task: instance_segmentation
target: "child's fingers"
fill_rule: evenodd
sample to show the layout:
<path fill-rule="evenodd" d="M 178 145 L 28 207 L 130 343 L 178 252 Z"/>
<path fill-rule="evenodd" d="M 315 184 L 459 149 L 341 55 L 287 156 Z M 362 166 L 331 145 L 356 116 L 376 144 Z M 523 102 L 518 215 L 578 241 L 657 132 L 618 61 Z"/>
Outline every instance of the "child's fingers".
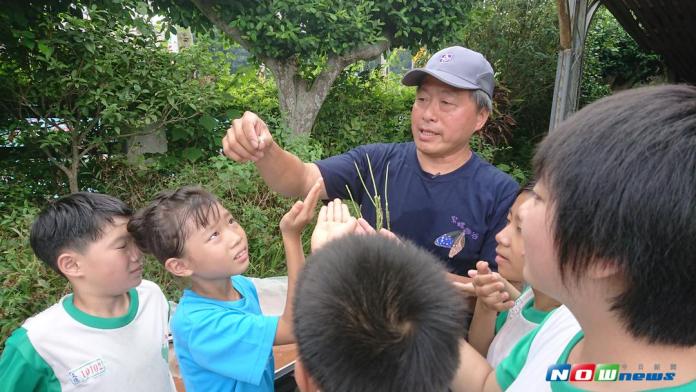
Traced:
<path fill-rule="evenodd" d="M 361 228 L 365 234 L 373 234 L 376 232 L 374 228 L 364 219 L 363 218 L 359 218 L 358 220 L 358 224 Z"/>
<path fill-rule="evenodd" d="M 483 261 L 479 261 L 478 263 L 477 261 L 476 267 L 479 274 L 488 274 L 491 272 L 487 262 Z"/>
<path fill-rule="evenodd" d="M 292 218 L 294 219 L 295 218 L 299 215 L 302 210 L 303 202 L 301 201 L 296 201 L 292 206 L 288 212 L 287 215 Z"/>
<path fill-rule="evenodd" d="M 317 223 L 324 222 L 328 221 L 327 220 L 327 208 L 326 206 L 322 206 L 320 209 L 317 220 Z"/>
<path fill-rule="evenodd" d="M 333 203 L 333 215 L 334 221 L 339 222 L 343 222 L 342 213 L 342 203 L 339 199 L 335 199 Z"/>
<path fill-rule="evenodd" d="M 496 292 L 489 295 L 481 295 L 477 289 L 477 294 L 478 298 L 482 300 L 488 307 L 497 309 L 499 307 L 505 302 L 509 300 L 504 294 L 506 293 L 501 292 Z"/>
<path fill-rule="evenodd" d="M 305 198 L 304 203 L 311 212 L 318 202 L 320 193 L 321 193 L 322 181 L 320 178 L 312 187 Z"/>
<path fill-rule="evenodd" d="M 332 201 L 330 201 L 326 207 L 327 207 L 327 211 L 326 220 L 328 222 L 333 222 L 334 220 L 334 202 Z"/>
<path fill-rule="evenodd" d="M 342 202 L 342 222 L 347 222 L 351 219 L 354 219 L 351 215 L 347 204 L 343 204 Z M 357 225 L 357 220 L 356 223 Z"/>
<path fill-rule="evenodd" d="M 489 285 L 495 283 L 500 283 L 504 288 L 504 284 L 501 282 L 499 280 L 495 275 L 491 274 L 481 274 L 479 270 L 473 278 L 475 280 L 475 284 L 479 286 Z"/>
<path fill-rule="evenodd" d="M 301 210 L 301 206 L 302 202 L 300 201 L 296 201 L 291 207 L 284 215 L 281 219 L 280 224 L 282 225 L 293 224 L 295 221 Z"/>
<path fill-rule="evenodd" d="M 494 283 L 492 284 L 487 284 L 483 285 L 475 284 L 477 291 L 477 295 L 481 296 L 485 296 L 494 295 L 497 293 L 504 292 L 504 286 L 500 283 Z"/>
<path fill-rule="evenodd" d="M 484 299 L 484 303 L 490 308 L 499 312 L 505 311 L 510 309 L 515 306 L 514 305 L 514 301 L 510 300 L 495 302 L 487 303 Z"/>
<path fill-rule="evenodd" d="M 400 241 L 398 237 L 392 232 L 386 229 L 382 228 L 379 230 L 379 234 L 387 238 L 395 240 Z"/>
<path fill-rule="evenodd" d="M 477 276 L 478 272 L 478 271 L 474 269 L 469 269 L 467 273 L 469 277 L 474 278 Z"/>

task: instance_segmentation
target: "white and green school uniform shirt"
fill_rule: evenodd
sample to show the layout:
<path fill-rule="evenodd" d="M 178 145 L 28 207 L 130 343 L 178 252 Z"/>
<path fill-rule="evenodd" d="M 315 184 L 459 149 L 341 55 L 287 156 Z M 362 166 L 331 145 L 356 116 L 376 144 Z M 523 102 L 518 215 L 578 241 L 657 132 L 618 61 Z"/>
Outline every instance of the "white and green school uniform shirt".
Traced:
<path fill-rule="evenodd" d="M 534 301 L 534 294 L 529 285 L 515 302 L 514 306 L 508 311 L 501 312 L 496 319 L 495 332 L 495 336 L 490 345 L 487 355 L 487 360 L 491 366 L 495 368 L 510 352 L 513 347 L 526 335 L 537 327 L 543 320 L 547 316 L 549 312 L 538 310 L 533 307 Z"/>
<path fill-rule="evenodd" d="M 29 319 L 8 338 L 0 363 L 0 391 L 115 391 L 174 391 L 175 387 L 168 366 L 168 303 L 159 286 L 144 279 L 139 286 L 129 290 L 130 304 L 127 314 L 113 318 L 100 318 L 84 313 L 75 307 L 72 294 L 65 296 L 57 303 Z"/>
<path fill-rule="evenodd" d="M 549 314 L 536 329 L 529 333 L 512 349 L 510 353 L 496 368 L 496 379 L 501 389 L 507 392 L 583 392 L 583 390 L 567 382 L 559 381 L 550 382 L 545 380 L 550 365 L 567 363 L 569 354 L 583 335 L 579 324 L 567 307 L 561 306 Z M 696 391 L 696 380 L 689 383 L 678 386 L 648 390 L 654 392 L 691 392 Z"/>

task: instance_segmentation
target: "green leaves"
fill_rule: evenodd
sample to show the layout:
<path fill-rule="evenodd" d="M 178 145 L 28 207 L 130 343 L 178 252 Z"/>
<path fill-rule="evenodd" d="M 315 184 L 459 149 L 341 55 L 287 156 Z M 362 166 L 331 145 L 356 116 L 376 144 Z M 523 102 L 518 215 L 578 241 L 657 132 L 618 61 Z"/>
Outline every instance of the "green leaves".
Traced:
<path fill-rule="evenodd" d="M 35 19 L 36 24 L 15 32 L 14 37 L 21 44 L 8 44 L 6 50 L 0 51 L 0 62 L 3 66 L 0 76 L 0 97 L 12 111 L 6 115 L 18 119 L 19 130 L 31 145 L 47 149 L 54 158 L 53 163 L 73 168 L 82 165 L 82 154 L 132 135 L 157 132 L 192 118 L 196 119 L 211 107 L 219 104 L 225 96 L 213 82 L 228 71 L 228 64 L 214 61 L 210 46 L 206 44 L 177 53 L 169 53 L 143 25 L 151 25 L 143 16 L 120 17 L 97 6 L 91 6 L 87 17 L 80 13 L 45 13 Z M 27 123 L 26 118 L 33 118 L 40 122 L 50 118 L 71 125 L 64 132 L 49 126 L 40 127 Z M 208 115 L 192 125 L 210 133 L 217 125 L 216 120 Z M 147 3 L 123 0 L 122 9 L 143 11 Z M 185 152 L 185 159 L 200 159 L 201 150 L 193 147 Z"/>
<path fill-rule="evenodd" d="M 268 0 L 266 1 L 233 3 L 219 8 L 222 19 L 238 30 L 250 46 L 251 52 L 258 56 L 280 59 L 296 58 L 301 70 L 301 76 L 311 79 L 315 72 L 316 59 L 342 55 L 356 48 L 382 40 L 386 37 L 393 41 L 393 46 L 416 48 L 426 45 L 436 45 L 447 40 L 453 27 L 464 25 L 471 0 L 420 0 L 408 2 L 393 0 L 372 1 L 322 0 Z"/>
<path fill-rule="evenodd" d="M 53 52 L 53 48 L 47 45 L 48 44 L 44 41 L 39 41 L 38 44 L 38 49 L 44 56 L 46 60 L 51 57 L 51 56 Z"/>
<path fill-rule="evenodd" d="M 199 118 L 199 123 L 206 131 L 210 131 L 214 130 L 217 126 L 218 125 L 218 121 L 213 117 L 207 114 L 205 114 Z"/>

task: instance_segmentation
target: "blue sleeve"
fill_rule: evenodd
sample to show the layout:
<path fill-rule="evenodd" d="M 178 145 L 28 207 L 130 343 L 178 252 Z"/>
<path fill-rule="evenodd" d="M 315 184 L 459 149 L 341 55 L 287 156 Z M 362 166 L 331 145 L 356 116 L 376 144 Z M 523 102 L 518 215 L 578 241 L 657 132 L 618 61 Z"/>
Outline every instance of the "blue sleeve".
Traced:
<path fill-rule="evenodd" d="M 244 382 L 256 385 L 260 383 L 271 354 L 279 317 L 230 312 L 200 312 L 201 317 L 191 321 L 192 325 L 188 335 L 189 339 L 188 345 L 191 356 L 198 365 L 212 372 Z"/>
<path fill-rule="evenodd" d="M 247 297 L 251 297 L 255 301 L 258 306 L 259 300 L 257 289 L 252 280 L 242 275 L 233 275 L 231 279 L 233 286 L 239 291 L 242 296 Z M 259 306 L 259 312 L 260 310 L 260 304 Z"/>
<path fill-rule="evenodd" d="M 513 180 L 506 175 L 506 181 L 499 185 L 500 189 L 497 196 L 495 206 L 490 216 L 490 229 L 488 231 L 481 250 L 481 259 L 488 262 L 492 269 L 497 271 L 497 265 L 495 261 L 497 242 L 495 238 L 496 234 L 502 230 L 506 226 L 508 213 L 516 197 L 519 185 Z"/>
<path fill-rule="evenodd" d="M 321 173 L 327 192 L 329 199 L 339 198 L 344 199 L 351 199 L 346 187 L 350 188 L 354 201 L 358 204 L 362 204 L 363 187 L 356 169 L 356 164 L 370 193 L 374 193 L 367 160 L 368 155 L 375 176 L 382 176 L 381 172 L 385 154 L 385 145 L 381 144 L 372 144 L 370 145 L 360 146 L 345 153 L 315 162 Z"/>

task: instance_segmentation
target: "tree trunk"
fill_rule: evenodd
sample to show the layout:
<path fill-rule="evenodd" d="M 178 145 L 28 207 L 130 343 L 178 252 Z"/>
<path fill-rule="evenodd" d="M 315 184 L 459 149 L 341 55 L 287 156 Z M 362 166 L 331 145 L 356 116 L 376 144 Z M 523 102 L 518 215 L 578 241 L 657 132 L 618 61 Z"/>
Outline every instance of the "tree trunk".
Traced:
<path fill-rule="evenodd" d="M 81 163 L 80 159 L 82 155 L 80 152 L 80 144 L 82 140 L 82 135 L 78 133 L 74 128 L 72 134 L 72 142 L 71 151 L 72 159 L 71 159 L 69 171 L 66 172 L 69 180 L 70 193 L 74 193 L 79 191 L 78 179 L 78 175 L 79 169 Z"/>
<path fill-rule="evenodd" d="M 252 43 L 244 39 L 240 31 L 230 25 L 229 21 L 223 20 L 215 9 L 217 2 L 210 0 L 191 0 L 196 6 L 213 24 L 235 41 L 249 51 L 256 54 L 259 59 L 270 68 L 275 77 L 279 92 L 280 105 L 285 119 L 294 134 L 304 134 L 310 132 L 316 117 L 335 79 L 346 66 L 358 60 L 366 60 L 374 58 L 383 53 L 389 47 L 391 40 L 387 35 L 381 42 L 360 45 L 346 53 L 339 55 L 330 55 L 325 69 L 313 82 L 311 86 L 299 76 L 295 58 L 283 59 L 270 58 L 256 52 Z"/>
<path fill-rule="evenodd" d="M 310 133 L 317 115 L 330 90 L 331 86 L 343 68 L 335 66 L 322 72 L 310 87 L 306 80 L 300 78 L 297 73 L 298 69 L 293 59 L 283 61 L 275 60 L 267 60 L 267 66 L 274 75 L 278 89 L 280 107 L 283 116 L 288 126 L 295 135 Z"/>
<path fill-rule="evenodd" d="M 78 173 L 78 169 L 74 163 L 71 167 L 70 173 L 68 175 L 70 193 L 75 193 L 79 191 L 78 178 L 77 179 Z"/>
<path fill-rule="evenodd" d="M 341 56 L 329 56 L 326 67 L 315 79 L 311 84 L 299 76 L 295 58 L 282 60 L 269 58 L 263 58 L 264 62 L 274 75 L 278 89 L 281 111 L 288 126 L 295 135 L 310 133 L 315 120 L 322 105 L 329 93 L 333 83 L 345 67 L 358 60 L 368 60 L 376 57 L 383 53 L 388 47 L 389 41 L 385 41 L 357 48 Z"/>

